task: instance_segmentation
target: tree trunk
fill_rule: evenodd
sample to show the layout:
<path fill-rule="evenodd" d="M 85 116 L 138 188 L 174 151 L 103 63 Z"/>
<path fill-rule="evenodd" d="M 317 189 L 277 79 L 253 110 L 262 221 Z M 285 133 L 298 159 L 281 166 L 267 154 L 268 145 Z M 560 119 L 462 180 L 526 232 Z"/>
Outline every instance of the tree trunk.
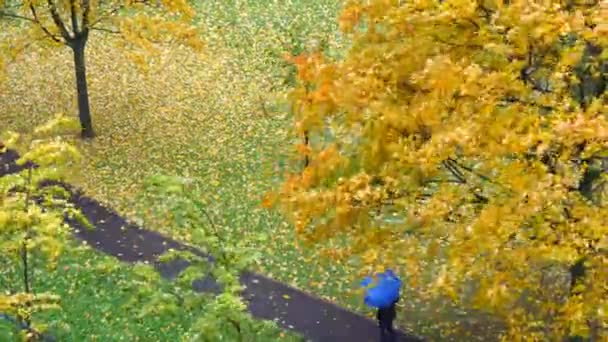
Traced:
<path fill-rule="evenodd" d="M 94 137 L 94 132 L 92 124 L 88 93 L 86 76 L 85 49 L 87 39 L 86 36 L 75 40 L 71 47 L 73 51 L 74 57 L 75 76 L 76 80 L 78 102 L 79 118 L 81 126 L 81 136 L 84 138 L 90 138 Z"/>
<path fill-rule="evenodd" d="M 308 131 L 307 129 L 304 133 L 304 145 L 307 147 L 309 147 L 309 136 Z M 308 167 L 310 163 L 309 157 L 308 154 L 306 154 L 304 160 L 304 168 Z"/>

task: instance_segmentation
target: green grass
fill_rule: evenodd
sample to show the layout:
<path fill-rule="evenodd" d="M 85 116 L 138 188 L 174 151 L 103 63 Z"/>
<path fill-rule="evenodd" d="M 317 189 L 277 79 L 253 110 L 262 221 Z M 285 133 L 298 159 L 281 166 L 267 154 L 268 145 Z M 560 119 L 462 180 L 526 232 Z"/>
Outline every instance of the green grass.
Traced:
<path fill-rule="evenodd" d="M 63 255 L 55 271 L 36 266 L 33 276 L 34 289 L 38 292 L 51 292 L 62 296 L 61 310 L 39 313 L 34 316 L 34 322 L 40 322 L 49 325 L 49 331 L 60 341 L 187 341 L 193 325 L 204 313 L 206 304 L 210 302 L 210 296 L 184 292 L 183 296 L 191 295 L 203 300 L 195 306 L 172 307 L 172 294 L 176 291 L 173 284 L 163 280 L 145 282 L 141 268 L 136 269 L 131 265 L 117 262 L 114 258 L 100 254 L 88 248 L 73 249 Z M 16 264 L 3 263 L 1 289 L 5 291 L 21 284 L 19 267 L 9 267 Z M 256 340 L 261 341 L 279 340 L 288 341 L 298 341 L 297 336 L 283 332 L 279 328 L 271 329 L 265 328 Z M 0 341 L 12 341 L 14 337 L 10 326 L 0 322 Z M 234 337 L 234 331 L 228 329 L 225 333 L 227 341 Z M 159 302 L 151 303 L 155 298 L 165 298 Z M 151 304 L 149 312 L 141 309 Z"/>
<path fill-rule="evenodd" d="M 263 232 L 270 238 L 258 246 L 263 256 L 256 269 L 274 278 L 371 316 L 373 311 L 363 306 L 361 296 L 357 294 L 357 266 L 348 264 L 337 264 L 318 258 L 313 248 L 297 248 L 291 226 L 277 213 L 260 208 L 261 197 L 267 191 L 278 185 L 292 155 L 291 144 L 296 140 L 291 131 L 293 121 L 285 104 L 291 70 L 282 59 L 285 52 L 299 53 L 314 40 L 322 42 L 332 54 L 339 55 L 345 43 L 337 35 L 338 0 L 296 1 L 216 0 L 197 2 L 199 25 L 208 44 L 205 57 L 194 56 L 184 49 L 174 48 L 163 52 L 160 65 L 153 66 L 150 75 L 139 75 L 132 65 L 117 61 L 120 54 L 110 43 L 109 38 L 96 34 L 91 37 L 87 55 L 93 118 L 98 136 L 93 142 L 77 142 L 85 157 L 80 177 L 72 180 L 92 196 L 108 204 L 132 220 L 186 242 L 192 241 L 193 232 L 175 227 L 169 216 L 152 212 L 142 201 L 144 178 L 159 173 L 193 177 L 215 222 L 230 231 L 231 238 L 243 240 Z M 0 94 L 0 102 L 5 103 L 0 121 L 17 130 L 25 131 L 56 112 L 75 113 L 75 95 L 69 54 L 65 49 L 51 53 L 50 58 L 41 60 L 39 55 L 28 55 L 10 70 L 8 91 Z M 440 302 L 428 302 L 419 295 L 405 289 L 398 325 L 421 335 L 438 337 L 438 325 L 443 322 L 461 321 L 460 317 Z"/>

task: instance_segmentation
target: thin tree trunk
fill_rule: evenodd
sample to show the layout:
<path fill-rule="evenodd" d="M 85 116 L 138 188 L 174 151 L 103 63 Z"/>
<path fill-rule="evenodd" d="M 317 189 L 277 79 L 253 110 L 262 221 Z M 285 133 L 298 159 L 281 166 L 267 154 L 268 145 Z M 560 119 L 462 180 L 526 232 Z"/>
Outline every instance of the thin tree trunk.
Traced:
<path fill-rule="evenodd" d="M 24 292 L 28 294 L 31 292 L 31 288 L 29 274 L 28 251 L 27 247 L 30 237 L 30 229 L 29 225 L 26 229 L 24 240 L 22 241 L 21 258 L 22 264 L 23 278 Z M 29 204 L 31 195 L 32 173 L 32 165 L 29 165 L 28 171 L 28 175 L 26 187 L 26 192 L 24 209 L 26 213 L 29 211 Z M 22 317 L 18 317 L 25 325 L 28 329 L 31 325 L 31 321 L 29 315 L 23 319 Z M 30 308 L 31 306 L 29 302 L 27 302 L 26 307 Z"/>
<path fill-rule="evenodd" d="M 309 147 L 309 138 L 308 131 L 305 131 L 304 134 L 304 145 L 307 147 Z M 304 160 L 304 168 L 308 167 L 310 163 L 310 162 L 308 154 L 306 154 Z"/>
<path fill-rule="evenodd" d="M 82 138 L 90 138 L 94 137 L 89 101 L 86 75 L 85 52 L 87 37 L 85 36 L 76 40 L 71 47 L 74 55 L 74 62 L 77 90 L 79 117 L 82 131 L 81 131 Z"/>

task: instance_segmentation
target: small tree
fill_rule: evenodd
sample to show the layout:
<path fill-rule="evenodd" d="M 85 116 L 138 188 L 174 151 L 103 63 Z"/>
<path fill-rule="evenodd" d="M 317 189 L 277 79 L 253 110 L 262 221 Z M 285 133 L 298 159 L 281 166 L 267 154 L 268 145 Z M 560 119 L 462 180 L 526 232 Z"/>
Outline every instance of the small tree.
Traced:
<path fill-rule="evenodd" d="M 76 0 L 61 1 L 55 0 L 0 0 L 0 19 L 20 20 L 26 22 L 28 30 L 24 30 L 21 26 L 17 29 L 10 31 L 10 35 L 16 35 L 18 46 L 34 44 L 40 41 L 51 43 L 51 46 L 67 46 L 72 50 L 77 91 L 78 107 L 82 137 L 89 138 L 94 136 L 87 85 L 87 74 L 85 58 L 85 50 L 91 33 L 95 31 L 113 35 L 125 42 L 139 48 L 140 52 L 151 52 L 155 43 L 159 43 L 168 38 L 185 43 L 198 50 L 201 45 L 196 29 L 189 24 L 194 15 L 194 11 L 187 1 L 148 1 L 144 0 L 126 1 L 116 0 L 112 1 Z M 134 55 L 139 62 L 143 62 L 141 53 Z"/>
<path fill-rule="evenodd" d="M 350 257 L 366 266 L 401 268 L 412 286 L 425 284 L 425 293 L 445 294 L 461 305 L 478 308 L 502 318 L 509 326 L 507 341 L 524 338 L 560 340 L 564 336 L 606 336 L 608 295 L 605 285 L 608 281 L 608 223 L 606 214 L 608 187 L 608 43 L 605 24 L 607 18 L 598 1 L 564 2 L 522 1 L 365 1 L 350 0 L 344 8 L 339 24 L 353 42 L 345 58 L 335 61 L 320 53 L 295 56 L 299 82 L 292 95 L 298 133 L 310 136 L 308 144 L 298 149 L 310 159 L 306 169 L 287 178 L 277 198 L 301 238 L 326 246 L 328 254 L 340 260 Z M 438 265 L 433 281 L 423 282 L 422 273 L 433 265 Z"/>
<path fill-rule="evenodd" d="M 28 340 L 34 340 L 42 335 L 39 325 L 32 320 L 32 316 L 35 312 L 59 308 L 59 297 L 51 293 L 40 293 L 36 291 L 32 277 L 32 262 L 34 258 L 42 259 L 49 268 L 54 268 L 69 236 L 69 229 L 64 222 L 64 215 L 73 216 L 86 223 L 81 214 L 68 204 L 69 193 L 60 186 L 41 186 L 43 181 L 60 181 L 71 163 L 78 160 L 79 154 L 75 148 L 56 137 L 44 140 L 44 135 L 53 135 L 64 129 L 77 129 L 77 122 L 58 117 L 35 131 L 35 140 L 30 138 L 8 133 L 4 136 L 6 145 L 1 149 L 0 154 L 5 153 L 8 147 L 25 146 L 25 152 L 16 162 L 23 168 L 20 172 L 0 177 L 0 259 L 7 263 L 6 269 L 20 269 L 21 277 L 21 284 L 2 284 L 4 288 L 0 289 L 0 319 L 12 321 Z"/>
<path fill-rule="evenodd" d="M 193 244 L 205 250 L 209 257 L 194 254 L 187 251 L 173 251 L 161 257 L 164 262 L 177 257 L 182 257 L 190 262 L 189 267 L 180 274 L 175 287 L 176 293 L 181 292 L 182 307 L 201 305 L 201 296 L 188 296 L 194 279 L 211 276 L 217 281 L 217 292 L 212 300 L 205 303 L 205 314 L 197 319 L 192 327 L 187 340 L 194 341 L 215 341 L 219 340 L 242 341 L 264 341 L 277 340 L 279 329 L 275 322 L 255 320 L 247 310 L 247 306 L 240 295 L 243 287 L 240 283 L 240 273 L 258 260 L 260 254 L 257 249 L 261 241 L 268 238 L 267 234 L 262 232 L 246 236 L 237 230 L 224 224 L 221 219 L 215 218 L 208 212 L 204 193 L 200 191 L 194 181 L 178 177 L 158 175 L 147 179 L 144 200 L 148 207 L 164 216 L 172 216 L 176 233 L 183 232 L 193 235 Z M 286 336 L 287 340 L 300 341 L 296 336 Z"/>

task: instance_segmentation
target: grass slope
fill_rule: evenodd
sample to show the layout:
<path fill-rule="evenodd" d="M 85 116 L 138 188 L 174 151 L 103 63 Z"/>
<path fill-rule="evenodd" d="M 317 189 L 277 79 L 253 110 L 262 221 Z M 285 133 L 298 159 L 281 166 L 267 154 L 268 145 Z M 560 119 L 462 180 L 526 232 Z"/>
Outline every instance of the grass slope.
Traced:
<path fill-rule="evenodd" d="M 263 262 L 257 267 L 265 274 L 365 313 L 372 314 L 351 291 L 357 287 L 352 278 L 359 271 L 352 265 L 336 265 L 317 257 L 314 250 L 295 245 L 292 230 L 277 214 L 260 209 L 261 195 L 277 183 L 285 167 L 284 161 L 292 151 L 287 148 L 293 141 L 288 107 L 282 106 L 289 83 L 289 70 L 282 59 L 286 50 L 296 53 L 312 44 L 325 43 L 331 53 L 339 53 L 342 44 L 336 35 L 339 0 L 301 1 L 214 0 L 197 2 L 200 24 L 208 45 L 204 55 L 197 56 L 179 46 L 165 49 L 146 74 L 139 73 L 133 65 L 125 61 L 123 52 L 114 47 L 108 37 L 98 34 L 91 37 L 87 52 L 93 120 L 98 136 L 93 142 L 78 142 L 86 158 L 82 168 L 82 178 L 71 180 L 83 187 L 86 193 L 110 205 L 131 219 L 183 241 L 192 241 L 192 232 L 173 227 L 170 215 L 154 215 L 141 200 L 143 179 L 157 173 L 175 174 L 195 178 L 214 219 L 232 232 L 230 238 L 243 239 L 264 231 L 270 239 L 259 246 Z M 0 101 L 3 105 L 0 121 L 17 130 L 26 130 L 57 112 L 74 115 L 76 107 L 71 57 L 64 48 L 44 55 L 40 52 L 26 54 L 10 68 L 8 91 L 0 93 Z M 406 291 L 399 323 L 423 336 L 436 335 L 437 321 L 461 319 L 442 307 L 424 303 L 420 297 Z"/>
<path fill-rule="evenodd" d="M 111 257 L 100 254 L 88 248 L 72 248 L 68 253 L 64 254 L 55 270 L 49 270 L 37 264 L 33 276 L 34 289 L 38 292 L 50 292 L 60 295 L 62 299 L 61 310 L 36 314 L 33 320 L 48 324 L 50 333 L 61 341 L 188 341 L 191 336 L 191 329 L 199 317 L 203 316 L 206 303 L 211 302 L 209 297 L 194 293 L 183 293 L 202 299 L 197 305 L 190 307 L 176 307 L 171 293 L 176 292 L 173 284 L 163 280 L 151 280 L 146 277 L 146 269 L 150 267 L 141 265 L 135 266 L 119 263 Z M 9 267 L 12 263 L 3 263 L 0 286 L 3 290 L 14 289 L 21 284 L 19 276 L 21 270 L 17 267 Z M 278 329 L 264 329 L 262 334 L 256 337 L 255 341 L 299 341 L 297 337 L 283 332 Z M 10 326 L 0 320 L 0 341 L 12 341 L 15 337 Z M 233 330 L 226 330 L 224 334 L 227 341 L 236 338 Z"/>

